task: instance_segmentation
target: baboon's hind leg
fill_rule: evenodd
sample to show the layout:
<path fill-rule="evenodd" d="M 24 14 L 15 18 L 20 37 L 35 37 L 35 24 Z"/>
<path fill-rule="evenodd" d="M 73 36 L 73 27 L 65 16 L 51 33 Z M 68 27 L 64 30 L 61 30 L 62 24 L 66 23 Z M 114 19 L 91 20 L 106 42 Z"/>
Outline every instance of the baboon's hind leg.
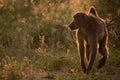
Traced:
<path fill-rule="evenodd" d="M 107 35 L 105 35 L 102 40 L 99 41 L 99 52 L 102 56 L 102 57 L 99 61 L 97 68 L 102 68 L 106 62 L 108 56 L 109 54 L 108 49 L 107 45 L 108 47 L 107 43 L 108 39 L 107 40 Z"/>

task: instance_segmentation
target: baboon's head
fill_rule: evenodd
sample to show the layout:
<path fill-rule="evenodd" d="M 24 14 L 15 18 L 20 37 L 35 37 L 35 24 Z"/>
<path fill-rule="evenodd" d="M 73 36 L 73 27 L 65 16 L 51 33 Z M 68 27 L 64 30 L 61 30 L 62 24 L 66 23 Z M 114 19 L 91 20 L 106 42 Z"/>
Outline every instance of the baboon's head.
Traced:
<path fill-rule="evenodd" d="M 84 13 L 78 13 L 73 16 L 73 20 L 68 26 L 71 30 L 75 30 L 79 28 L 81 26 L 83 26 L 85 19 L 87 15 Z"/>

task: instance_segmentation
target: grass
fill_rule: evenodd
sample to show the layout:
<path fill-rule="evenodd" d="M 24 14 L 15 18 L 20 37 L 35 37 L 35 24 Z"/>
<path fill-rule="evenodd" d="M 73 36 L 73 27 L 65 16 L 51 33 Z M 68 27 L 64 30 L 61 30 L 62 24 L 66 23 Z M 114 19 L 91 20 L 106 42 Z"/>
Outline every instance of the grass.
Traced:
<path fill-rule="evenodd" d="M 84 74 L 81 69 L 80 62 L 80 58 L 76 52 L 73 52 L 69 54 L 67 54 L 64 52 L 63 52 L 60 54 L 48 52 L 47 51 L 41 54 L 40 52 L 36 53 L 34 52 L 33 54 L 37 56 L 30 57 L 26 56 L 18 59 L 17 55 L 13 56 L 5 56 L 2 58 L 1 56 L 0 63 L 0 79 L 3 80 L 119 80 L 120 72 L 120 59 L 120 51 L 115 50 L 113 51 L 112 51 L 108 60 L 105 66 L 100 70 L 96 69 L 96 65 L 94 65 L 93 69 L 90 74 Z M 97 64 L 97 61 L 94 63 Z M 98 56 L 97 56 L 98 58 L 100 57 Z M 32 56 L 32 52 L 31 54 Z"/>
<path fill-rule="evenodd" d="M 75 39 L 74 34 L 69 30 L 68 30 L 66 25 L 71 21 L 72 17 L 73 14 L 79 11 L 88 11 L 89 6 L 93 5 L 92 3 L 96 4 L 96 1 L 94 0 L 92 2 L 87 0 L 80 1 L 70 0 L 59 0 L 61 1 L 55 0 L 13 0 L 9 1 L 5 0 L 1 0 L 0 3 L 0 57 L 0 80 L 119 80 L 120 72 L 120 50 L 119 50 L 112 48 L 110 56 L 105 66 L 101 70 L 97 70 L 96 67 L 97 62 L 100 57 L 100 55 L 98 55 L 96 59 L 95 64 L 90 74 L 87 75 L 82 72 L 80 62 L 80 57 L 78 56 Z M 115 46 L 115 44 L 119 44 L 119 36 L 111 36 L 111 44 Z M 99 15 L 104 15 L 104 12 Z M 118 43 L 115 41 L 118 40 Z M 22 4 L 23 6 L 20 5 Z M 97 7 L 100 8 L 102 7 Z M 102 10 L 98 11 L 99 12 Z M 106 14 L 106 9 L 105 12 Z M 113 11 L 116 12 L 118 11 Z M 76 49 L 74 50 L 71 49 Z"/>

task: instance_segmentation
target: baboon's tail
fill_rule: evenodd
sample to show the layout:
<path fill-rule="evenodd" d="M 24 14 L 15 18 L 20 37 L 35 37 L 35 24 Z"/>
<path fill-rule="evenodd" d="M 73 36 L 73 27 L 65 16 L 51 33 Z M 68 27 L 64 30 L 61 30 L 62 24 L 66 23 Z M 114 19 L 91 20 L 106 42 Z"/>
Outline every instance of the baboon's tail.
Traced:
<path fill-rule="evenodd" d="M 92 7 L 89 9 L 89 13 L 93 15 L 98 16 L 97 12 L 94 7 Z"/>

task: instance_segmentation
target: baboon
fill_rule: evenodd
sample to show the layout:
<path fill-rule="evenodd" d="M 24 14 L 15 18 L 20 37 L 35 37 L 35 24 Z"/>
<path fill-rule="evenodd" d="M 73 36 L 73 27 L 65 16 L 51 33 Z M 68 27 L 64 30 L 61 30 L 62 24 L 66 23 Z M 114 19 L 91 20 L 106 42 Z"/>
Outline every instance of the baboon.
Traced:
<path fill-rule="evenodd" d="M 84 73 L 89 73 L 92 68 L 93 65 L 96 57 L 96 54 L 99 53 L 103 56 L 102 57 L 98 62 L 98 64 L 97 68 L 99 68 L 99 69 L 103 67 L 107 59 L 109 54 L 108 47 L 108 32 L 106 28 L 106 24 L 105 24 L 104 20 L 97 16 L 98 15 L 95 9 L 95 8 L 91 7 L 88 14 L 84 13 L 78 13 L 73 16 L 74 19 L 73 20 L 68 26 L 71 30 L 76 30 L 76 37 L 78 46 L 78 50 L 80 54 L 81 59 L 81 63 L 82 69 Z M 88 62 L 88 66 L 85 65 L 85 57 Z"/>

